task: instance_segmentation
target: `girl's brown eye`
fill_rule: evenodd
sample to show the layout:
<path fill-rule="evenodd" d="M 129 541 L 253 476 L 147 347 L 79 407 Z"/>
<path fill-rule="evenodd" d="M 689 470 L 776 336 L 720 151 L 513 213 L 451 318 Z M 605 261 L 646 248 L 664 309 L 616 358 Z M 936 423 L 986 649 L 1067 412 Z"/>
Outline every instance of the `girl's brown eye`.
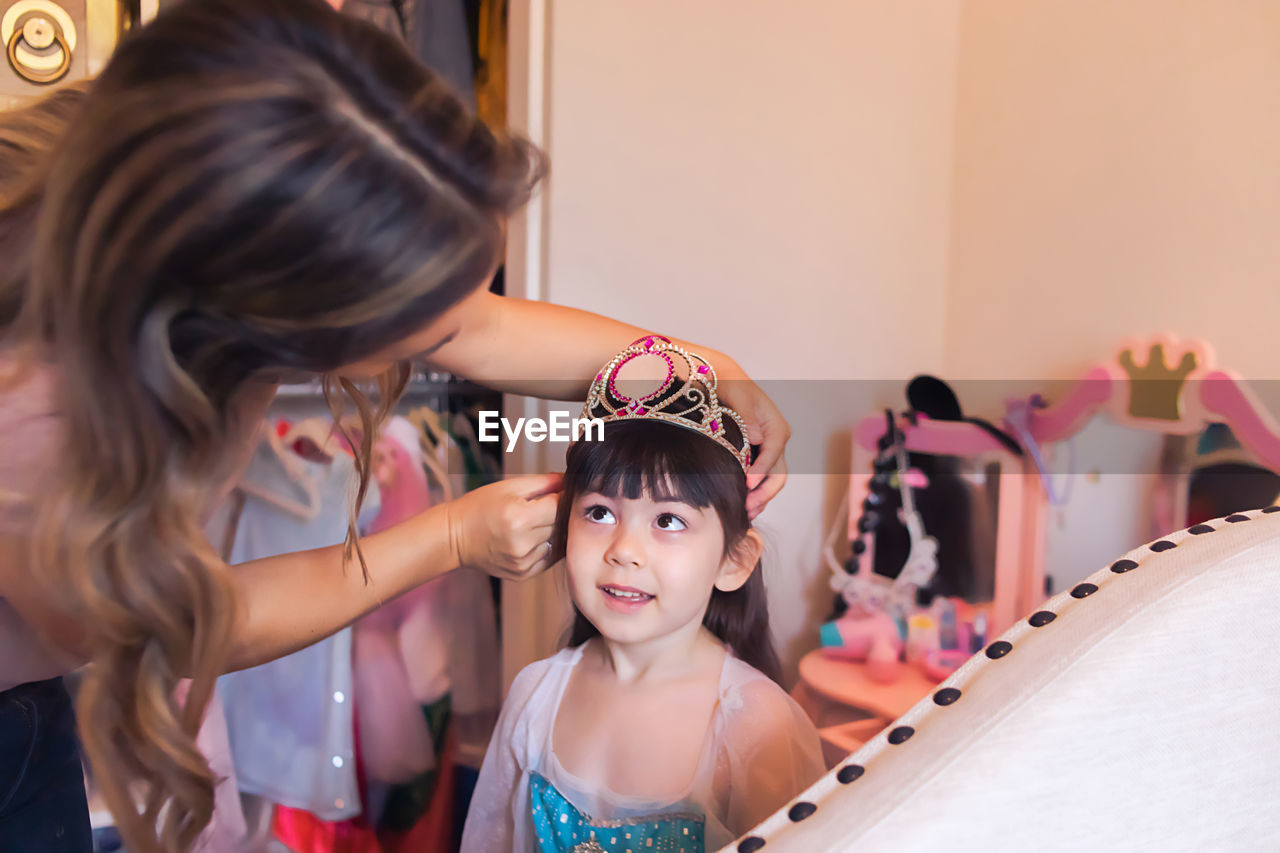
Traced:
<path fill-rule="evenodd" d="M 609 521 L 612 517 L 611 511 L 606 507 L 599 505 L 593 505 L 586 510 L 585 514 L 588 519 L 597 522 L 604 522 Z"/>

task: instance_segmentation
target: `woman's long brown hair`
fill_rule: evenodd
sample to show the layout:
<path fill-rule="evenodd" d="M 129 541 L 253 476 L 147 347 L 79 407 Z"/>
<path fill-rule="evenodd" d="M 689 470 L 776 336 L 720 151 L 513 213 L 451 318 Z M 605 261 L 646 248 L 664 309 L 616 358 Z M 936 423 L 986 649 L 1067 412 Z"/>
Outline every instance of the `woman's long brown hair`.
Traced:
<path fill-rule="evenodd" d="M 502 219 L 522 205 L 542 172 L 541 155 L 522 139 L 491 133 L 395 40 L 314 0 L 185 0 L 125 39 L 103 73 L 86 89 L 60 93 L 25 111 L 0 116 L 0 337 L 7 352 L 53 368 L 66 433 L 65 450 L 37 498 L 30 567 L 64 615 L 82 628 L 90 658 L 76 706 L 85 750 L 130 851 L 187 850 L 211 817 L 215 779 L 194 741 L 201 718 L 231 651 L 237 604 L 229 570 L 205 539 L 203 518 L 249 435 L 238 413 L 252 386 L 300 374 L 323 374 L 335 390 L 333 372 L 413 333 L 482 283 L 501 255 Z M 380 407 L 345 383 L 365 421 L 357 465 L 364 495 L 374 426 L 405 385 L 406 365 L 382 376 Z M 193 679 L 185 703 L 174 696 L 181 677 Z"/>

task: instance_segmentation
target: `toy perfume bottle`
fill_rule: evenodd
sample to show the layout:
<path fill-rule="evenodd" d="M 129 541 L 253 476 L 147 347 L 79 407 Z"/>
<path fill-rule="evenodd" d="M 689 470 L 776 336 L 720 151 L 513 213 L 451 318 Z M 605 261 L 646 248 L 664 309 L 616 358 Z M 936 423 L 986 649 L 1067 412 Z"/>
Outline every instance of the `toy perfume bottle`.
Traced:
<path fill-rule="evenodd" d="M 903 643 L 897 622 L 885 612 L 874 610 L 856 614 L 852 611 L 839 619 L 821 625 L 820 633 L 823 652 L 829 656 L 866 663 L 866 675 L 876 682 L 887 683 L 897 680 L 902 666 L 900 659 Z"/>

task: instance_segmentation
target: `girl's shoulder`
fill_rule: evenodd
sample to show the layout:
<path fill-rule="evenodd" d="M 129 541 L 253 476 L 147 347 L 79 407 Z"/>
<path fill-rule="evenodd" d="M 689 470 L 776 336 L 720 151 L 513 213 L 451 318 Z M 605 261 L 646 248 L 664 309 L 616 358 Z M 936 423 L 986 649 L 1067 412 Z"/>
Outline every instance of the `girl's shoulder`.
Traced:
<path fill-rule="evenodd" d="M 533 662 L 525 666 L 516 676 L 517 681 L 522 679 L 529 680 L 541 679 L 560 672 L 566 669 L 572 669 L 581 657 L 583 646 L 565 648 L 550 656 Z"/>
<path fill-rule="evenodd" d="M 815 726 L 801 707 L 780 685 L 749 665 L 731 656 L 727 662 L 715 728 L 720 754 L 727 757 L 730 766 L 749 769 L 754 765 L 804 776 L 806 785 L 821 774 L 822 765 L 820 740 Z"/>
<path fill-rule="evenodd" d="M 746 698 L 775 697 L 789 698 L 780 686 L 754 667 L 737 657 L 731 652 L 727 652 L 721 676 L 720 691 L 722 703 L 727 702 L 731 704 L 744 702 Z"/>
<path fill-rule="evenodd" d="M 781 686 L 758 670 L 729 653 L 726 659 L 721 680 L 719 712 L 726 720 L 726 727 L 735 728 L 745 715 L 751 717 L 753 729 L 767 730 L 770 726 L 793 727 L 799 721 L 806 721 L 807 717 L 798 704 Z"/>
<path fill-rule="evenodd" d="M 526 665 L 516 676 L 508 693 L 507 703 L 526 701 L 533 696 L 549 690 L 558 691 L 567 680 L 573 668 L 581 657 L 581 647 L 571 647 L 562 650 L 551 656 Z"/>

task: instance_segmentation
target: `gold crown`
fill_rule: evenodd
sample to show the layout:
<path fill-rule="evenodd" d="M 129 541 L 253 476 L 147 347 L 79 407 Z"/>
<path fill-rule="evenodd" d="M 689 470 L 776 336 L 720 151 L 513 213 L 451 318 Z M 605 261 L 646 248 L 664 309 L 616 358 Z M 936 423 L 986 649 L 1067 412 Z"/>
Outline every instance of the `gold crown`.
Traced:
<path fill-rule="evenodd" d="M 679 347 L 663 336 L 650 335 L 636 341 L 620 352 L 600 370 L 590 388 L 582 415 L 604 421 L 660 420 L 693 430 L 713 440 L 735 456 L 745 473 L 751 463 L 751 448 L 743 419 L 734 411 L 720 404 L 717 393 L 717 379 L 713 366 L 701 356 Z M 664 378 L 643 377 L 620 380 L 632 390 L 648 391 L 633 396 L 618 389 L 619 373 L 623 367 L 634 362 L 633 370 L 641 366 L 640 361 L 650 362 Z"/>
<path fill-rule="evenodd" d="M 1130 398 L 1128 411 L 1131 417 L 1173 421 L 1179 421 L 1182 417 L 1182 392 L 1186 378 L 1198 367 L 1198 360 L 1195 352 L 1189 350 L 1183 353 L 1178 366 L 1172 369 L 1166 364 L 1164 344 L 1156 342 L 1149 347 L 1147 364 L 1141 366 L 1137 365 L 1131 347 L 1120 352 L 1118 361 L 1129 377 Z"/>

